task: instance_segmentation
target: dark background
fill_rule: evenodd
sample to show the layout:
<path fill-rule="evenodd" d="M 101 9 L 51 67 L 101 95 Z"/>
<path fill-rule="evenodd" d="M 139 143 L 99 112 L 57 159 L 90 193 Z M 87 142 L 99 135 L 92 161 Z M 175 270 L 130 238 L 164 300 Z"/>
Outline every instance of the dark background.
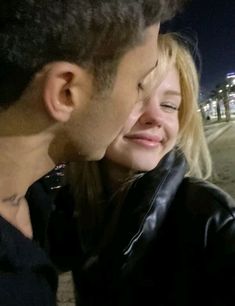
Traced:
<path fill-rule="evenodd" d="M 206 96 L 216 85 L 224 80 L 227 73 L 231 72 L 235 72 L 235 0 L 191 0 L 184 10 L 184 12 L 178 15 L 171 21 L 163 25 L 162 32 L 169 31 L 174 31 L 182 33 L 187 36 L 191 37 L 194 42 L 197 46 L 199 50 L 201 58 L 200 70 L 201 70 L 201 90 Z"/>

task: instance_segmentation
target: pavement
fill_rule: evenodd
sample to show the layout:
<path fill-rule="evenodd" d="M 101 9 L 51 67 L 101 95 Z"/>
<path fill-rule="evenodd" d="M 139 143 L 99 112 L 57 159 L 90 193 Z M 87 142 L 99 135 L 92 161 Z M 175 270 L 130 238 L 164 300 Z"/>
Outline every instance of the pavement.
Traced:
<path fill-rule="evenodd" d="M 235 199 L 235 121 L 233 121 L 228 123 L 224 122 L 219 123 L 211 122 L 205 125 L 204 129 L 207 140 L 212 157 L 213 163 L 213 169 L 214 173 L 213 176 L 212 181 L 226 191 Z M 73 289 L 72 277 L 70 272 L 59 275 L 61 276 L 59 277 L 58 302 L 58 306 L 75 306 L 75 301 Z"/>
<path fill-rule="evenodd" d="M 226 191 L 235 199 L 235 121 L 231 121 L 233 122 L 227 123 L 214 131 L 217 133 L 217 137 L 210 142 L 209 143 L 209 147 L 212 157 L 213 165 L 213 169 L 214 175 L 213 173 L 212 181 Z M 218 130 L 222 131 L 220 134 Z"/>
<path fill-rule="evenodd" d="M 57 293 L 57 305 L 60 306 L 75 306 L 75 299 L 73 287 L 73 283 L 72 279 L 71 272 L 67 272 L 62 274 L 61 274 L 59 278 L 59 285 Z"/>
<path fill-rule="evenodd" d="M 209 144 L 215 140 L 221 135 L 223 135 L 226 130 L 229 129 L 232 124 L 232 122 L 218 122 L 220 123 L 215 122 L 215 123 L 208 124 L 204 126 L 204 129 L 208 144 Z"/>

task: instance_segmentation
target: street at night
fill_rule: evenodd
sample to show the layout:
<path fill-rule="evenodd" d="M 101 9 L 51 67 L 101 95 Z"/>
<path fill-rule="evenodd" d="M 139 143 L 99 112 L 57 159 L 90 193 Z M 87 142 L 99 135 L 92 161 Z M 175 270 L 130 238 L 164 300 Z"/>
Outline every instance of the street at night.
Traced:
<path fill-rule="evenodd" d="M 230 127 L 227 129 L 219 136 L 213 141 L 209 145 L 213 160 L 213 167 L 215 175 L 212 181 L 232 195 L 235 199 L 235 155 L 234 157 L 235 151 L 235 122 L 224 123 Z"/>

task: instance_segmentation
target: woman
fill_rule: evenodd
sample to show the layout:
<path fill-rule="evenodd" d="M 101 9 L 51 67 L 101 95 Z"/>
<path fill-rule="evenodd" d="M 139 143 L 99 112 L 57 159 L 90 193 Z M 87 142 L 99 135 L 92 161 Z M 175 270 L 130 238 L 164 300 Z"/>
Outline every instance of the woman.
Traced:
<path fill-rule="evenodd" d="M 234 203 L 231 197 L 218 188 L 204 180 L 211 175 L 211 160 L 204 136 L 202 123 L 197 104 L 198 80 L 195 65 L 189 51 L 180 41 L 170 34 L 160 36 L 159 47 L 160 64 L 157 69 L 158 77 L 153 71 L 142 85 L 147 95 L 138 102 L 119 135 L 107 150 L 105 158 L 100 162 L 74 164 L 70 166 L 68 176 L 71 187 L 62 188 L 57 200 L 57 212 L 52 219 L 50 229 L 52 256 L 59 266 L 72 269 L 78 298 L 78 305 L 112 306 L 157 305 L 171 306 L 214 305 L 226 306 L 235 304 L 235 236 Z M 71 233 L 57 233 L 56 226 L 65 206 L 68 220 L 73 215 L 73 224 L 70 220 L 64 227 L 72 225 Z M 67 243 L 61 254 L 62 235 Z M 75 214 L 69 204 L 76 205 Z"/>

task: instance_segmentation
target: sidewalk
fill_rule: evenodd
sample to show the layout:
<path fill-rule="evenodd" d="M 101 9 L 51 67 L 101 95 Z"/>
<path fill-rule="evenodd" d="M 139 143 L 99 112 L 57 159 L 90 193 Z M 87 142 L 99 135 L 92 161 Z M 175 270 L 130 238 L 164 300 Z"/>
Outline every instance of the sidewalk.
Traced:
<path fill-rule="evenodd" d="M 231 127 L 232 123 L 233 122 L 218 122 L 220 123 L 214 122 L 216 123 L 211 123 L 204 126 L 204 129 L 208 144 L 209 144 L 219 137 L 221 135 L 228 129 Z"/>
<path fill-rule="evenodd" d="M 73 284 L 72 277 L 70 272 L 68 272 L 60 275 L 59 280 L 59 285 L 57 295 L 57 306 L 75 306 L 75 300 L 73 288 Z"/>
<path fill-rule="evenodd" d="M 213 141 L 209 143 L 209 147 L 212 157 L 213 165 L 213 169 L 215 174 L 213 178 L 213 182 L 225 190 L 235 199 L 235 121 L 228 123 L 228 127 L 219 135 Z"/>

